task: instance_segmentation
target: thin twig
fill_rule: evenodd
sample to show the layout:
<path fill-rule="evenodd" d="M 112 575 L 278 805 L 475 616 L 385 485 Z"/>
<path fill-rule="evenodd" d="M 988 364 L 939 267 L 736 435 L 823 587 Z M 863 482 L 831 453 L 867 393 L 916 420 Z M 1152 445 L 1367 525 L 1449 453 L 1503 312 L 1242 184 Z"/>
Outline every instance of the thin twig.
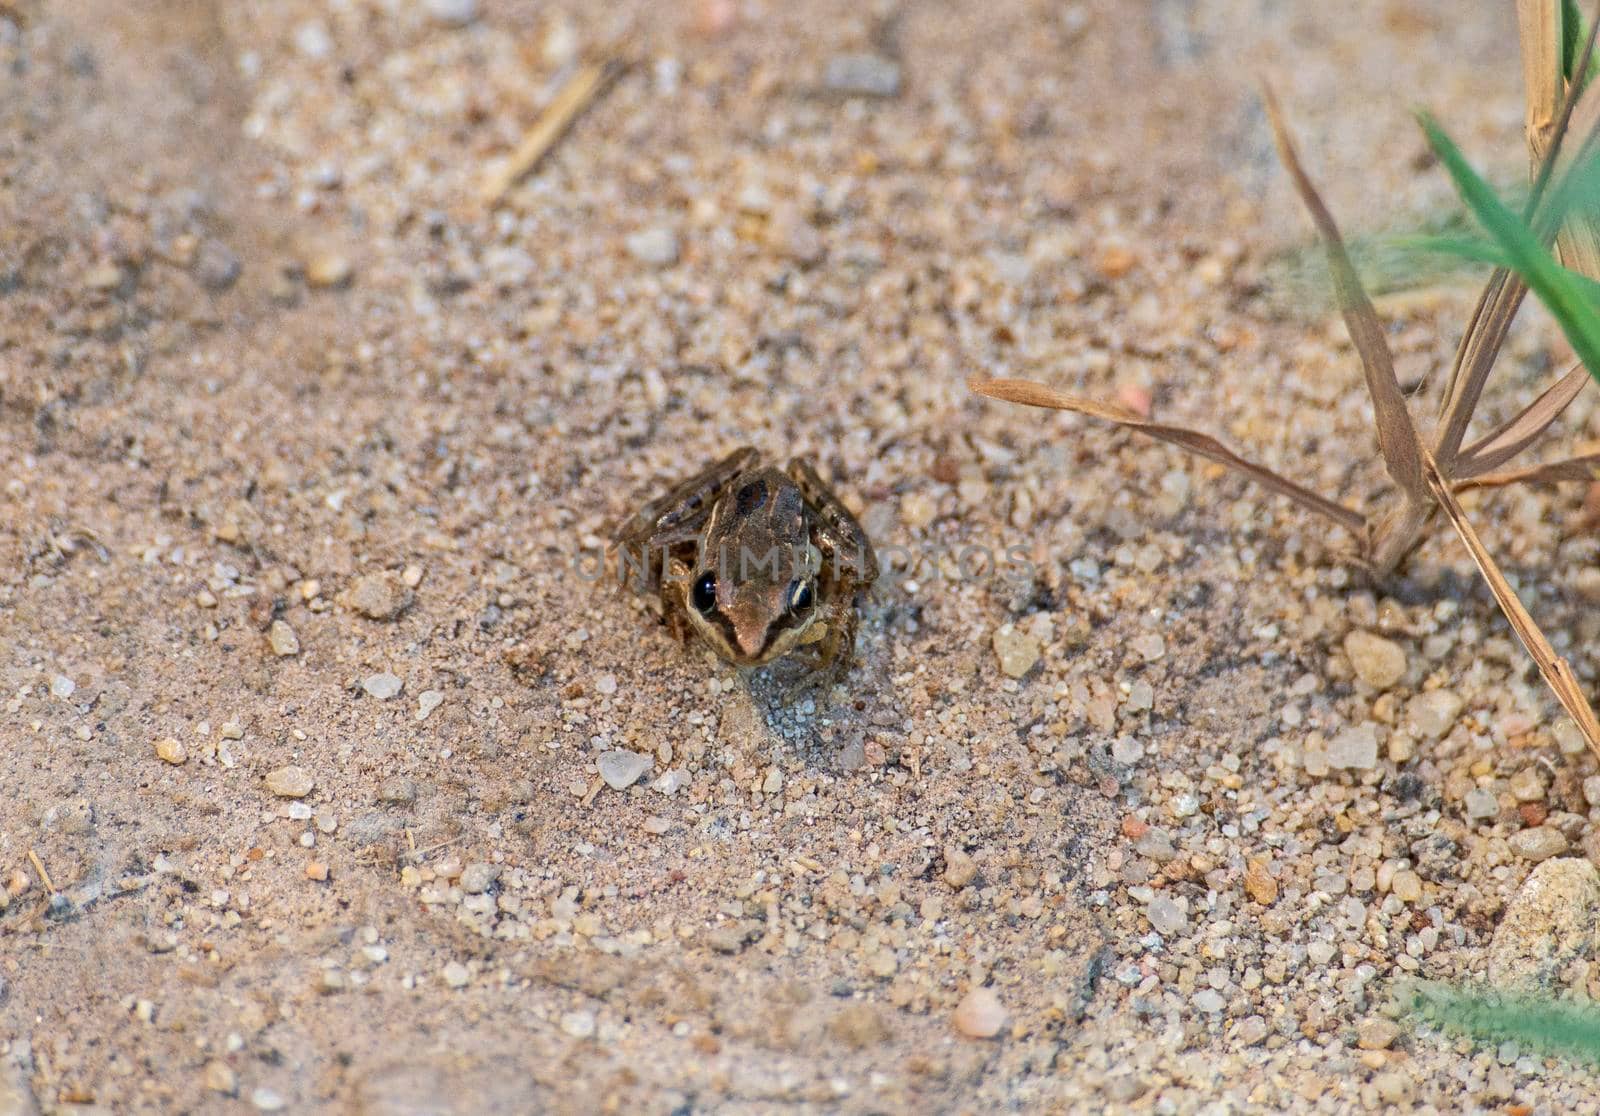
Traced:
<path fill-rule="evenodd" d="M 490 204 L 499 201 L 514 184 L 538 165 L 584 110 L 606 90 L 623 69 L 622 60 L 613 58 L 601 62 L 582 64 L 570 77 L 526 134 L 522 142 L 502 166 L 487 177 L 483 189 L 483 199 Z"/>
<path fill-rule="evenodd" d="M 50 894 L 54 894 L 58 891 L 35 849 L 30 847 L 28 851 L 28 858 L 46 889 Z"/>
<path fill-rule="evenodd" d="M 456 844 L 460 843 L 466 839 L 466 834 L 440 842 L 434 845 L 419 849 L 413 848 L 405 855 L 405 859 L 415 862 L 419 862 L 432 853 Z M 410 834 L 408 829 L 407 834 L 409 840 Z"/>

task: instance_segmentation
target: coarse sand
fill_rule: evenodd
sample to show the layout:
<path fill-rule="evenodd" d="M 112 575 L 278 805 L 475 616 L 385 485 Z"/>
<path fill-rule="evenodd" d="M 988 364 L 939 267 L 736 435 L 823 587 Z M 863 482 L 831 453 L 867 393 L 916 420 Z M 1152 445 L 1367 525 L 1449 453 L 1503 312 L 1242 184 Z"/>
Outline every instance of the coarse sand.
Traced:
<path fill-rule="evenodd" d="M 1438 1033 L 1398 1006 L 1405 980 L 1529 979 L 1565 996 L 1594 997 L 1600 778 L 1453 537 L 1437 532 L 1392 584 L 1371 588 L 1346 563 L 1353 540 L 1204 461 L 1090 422 L 974 398 L 968 374 L 1025 376 L 1201 427 L 1330 496 L 1366 505 L 1386 489 L 1354 352 L 1324 302 L 1283 300 L 1275 264 L 1308 246 L 1309 227 L 1274 157 L 1256 80 L 1271 75 L 1330 207 L 1355 234 L 1403 226 L 1452 203 L 1409 110 L 1426 104 L 1497 182 L 1526 173 L 1514 21 L 1509 4 L 1153 0 L 1149 3 L 536 0 L 3 0 L 0 43 L 0 1112 L 534 1112 L 1593 1111 L 1598 1081 L 1582 1064 Z M 604 528 L 671 482 L 746 441 L 773 459 L 810 454 L 896 563 L 864 610 L 855 668 L 831 693 L 798 695 L 781 666 L 750 678 L 668 635 L 644 601 L 591 579 Z M 1600 578 L 1581 488 L 1472 496 L 1468 508 L 1538 619 L 1596 692 Z M 1401 381 L 1428 417 L 1475 292 L 1454 282 L 1382 297 Z M 482 191 L 584 59 L 628 62 L 498 204 Z M 1481 421 L 1514 415 L 1569 358 L 1561 337 L 1531 305 L 1510 340 Z M 1591 390 L 1539 454 L 1600 437 Z"/>

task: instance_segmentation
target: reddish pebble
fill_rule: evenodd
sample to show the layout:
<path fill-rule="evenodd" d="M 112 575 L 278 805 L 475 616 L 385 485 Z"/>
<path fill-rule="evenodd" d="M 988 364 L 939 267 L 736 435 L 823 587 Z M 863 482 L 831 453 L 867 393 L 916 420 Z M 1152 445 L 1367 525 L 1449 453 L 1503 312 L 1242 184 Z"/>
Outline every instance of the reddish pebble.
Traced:
<path fill-rule="evenodd" d="M 1150 418 L 1153 406 L 1153 397 L 1148 389 L 1138 385 L 1126 384 L 1119 387 L 1116 392 L 1117 402 L 1142 418 Z"/>
<path fill-rule="evenodd" d="M 313 861 L 307 864 L 305 872 L 308 879 L 319 882 L 327 881 L 329 875 L 329 869 L 325 862 Z"/>
<path fill-rule="evenodd" d="M 1149 825 L 1132 814 L 1124 816 L 1121 823 L 1121 833 L 1130 840 L 1137 840 L 1149 831 Z"/>
<path fill-rule="evenodd" d="M 1525 802 L 1518 805 L 1518 812 L 1525 826 L 1530 827 L 1536 827 L 1544 824 L 1548 816 L 1548 809 L 1542 802 Z"/>

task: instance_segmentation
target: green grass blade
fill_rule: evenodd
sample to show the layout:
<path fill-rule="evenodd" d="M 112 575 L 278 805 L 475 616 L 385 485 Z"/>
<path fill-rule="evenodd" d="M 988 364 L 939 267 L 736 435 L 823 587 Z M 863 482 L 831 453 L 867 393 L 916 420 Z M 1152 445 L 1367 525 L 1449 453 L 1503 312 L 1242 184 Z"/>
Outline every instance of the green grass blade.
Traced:
<path fill-rule="evenodd" d="M 1481 237 L 1455 236 L 1416 236 L 1396 239 L 1396 246 L 1412 252 L 1440 254 L 1472 262 L 1515 270 L 1509 254 L 1495 242 Z M 1593 306 L 1600 309 L 1600 282 L 1561 266 L 1569 281 L 1577 285 Z"/>
<path fill-rule="evenodd" d="M 1506 262 L 1523 278 L 1551 313 L 1591 374 L 1600 381 L 1600 306 L 1591 300 L 1589 291 L 1549 255 L 1533 232 L 1502 203 L 1491 187 L 1472 169 L 1463 155 L 1431 117 L 1424 113 L 1419 119 L 1432 148 L 1449 173 L 1462 199 L 1506 256 Z"/>
<path fill-rule="evenodd" d="M 1564 77 L 1570 82 L 1579 61 L 1589 30 L 1575 0 L 1561 0 L 1562 69 Z M 1600 58 L 1591 60 L 1589 78 L 1593 78 L 1600 70 Z"/>
<path fill-rule="evenodd" d="M 1400 1003 L 1414 1019 L 1453 1033 L 1462 1034 L 1482 1042 L 1514 1041 L 1525 1048 L 1543 1054 L 1560 1055 L 1592 1063 L 1600 1063 L 1600 1009 L 1592 1004 L 1579 1004 L 1427 982 L 1413 984 L 1398 993 Z"/>

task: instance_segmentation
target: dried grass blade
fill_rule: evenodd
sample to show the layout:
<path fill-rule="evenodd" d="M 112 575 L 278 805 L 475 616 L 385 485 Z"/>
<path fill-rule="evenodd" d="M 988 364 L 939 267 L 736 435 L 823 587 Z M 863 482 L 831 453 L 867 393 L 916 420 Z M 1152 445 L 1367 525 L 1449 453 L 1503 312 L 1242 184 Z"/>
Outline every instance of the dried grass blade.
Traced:
<path fill-rule="evenodd" d="M 1553 484 L 1572 481 L 1583 482 L 1600 480 L 1600 453 L 1594 453 L 1502 473 L 1478 476 L 1457 484 L 1456 491 L 1460 492 L 1478 488 L 1504 487 L 1517 484 Z"/>
<path fill-rule="evenodd" d="M 1524 280 L 1501 267 L 1493 273 L 1475 309 L 1457 352 L 1441 407 L 1434 456 L 1443 471 L 1453 472 L 1463 439 L 1481 397 L 1482 391 L 1528 288 Z"/>
<path fill-rule="evenodd" d="M 1328 499 L 1236 454 L 1213 437 L 1190 429 L 1151 421 L 1121 407 L 1065 394 L 1033 381 L 974 377 L 968 380 L 969 390 L 986 397 L 1031 406 L 1066 411 L 1114 423 L 1195 453 L 1242 473 L 1271 491 L 1278 493 L 1364 537 L 1366 519 L 1360 513 Z"/>
<path fill-rule="evenodd" d="M 1562 36 L 1556 23 L 1556 10 L 1550 0 L 1518 0 L 1519 29 L 1527 94 L 1527 139 L 1536 169 L 1524 219 L 1531 221 L 1552 176 L 1576 107 L 1571 95 L 1562 96 Z M 1434 456 L 1444 474 L 1453 474 L 1459 449 L 1513 318 L 1528 290 L 1525 281 L 1504 269 L 1496 269 L 1488 283 L 1459 346 L 1441 406 Z M 1591 27 L 1578 72 L 1586 72 L 1594 53 L 1595 29 Z M 1540 229 L 1541 242 L 1548 245 L 1555 231 Z M 1555 115 L 1553 98 L 1559 99 L 1560 113 Z M 1549 88 L 1541 75 L 1549 75 Z M 1546 113 L 1556 117 L 1550 125 Z"/>
<path fill-rule="evenodd" d="M 607 89 L 624 68 L 622 60 L 613 58 L 580 66 L 564 84 L 527 133 L 513 154 L 486 178 L 482 190 L 483 200 L 491 204 L 500 200 L 514 184 L 538 165 L 587 107 Z"/>
<path fill-rule="evenodd" d="M 1333 276 L 1334 290 L 1351 338 L 1360 356 L 1366 382 L 1374 404 L 1379 448 L 1391 477 L 1408 496 L 1419 503 L 1426 499 L 1427 486 L 1422 473 L 1422 455 L 1418 436 L 1394 370 L 1383 327 L 1352 265 L 1336 223 L 1300 163 L 1273 91 L 1264 85 L 1264 98 L 1279 154 L 1322 239 Z"/>
<path fill-rule="evenodd" d="M 1578 396 L 1590 379 L 1587 369 L 1580 363 L 1506 425 L 1464 450 L 1451 474 L 1457 481 L 1489 472 L 1507 462 L 1535 442 Z"/>
<path fill-rule="evenodd" d="M 1538 667 L 1547 684 L 1579 728 L 1593 753 L 1600 758 L 1600 722 L 1584 694 L 1569 663 L 1558 655 L 1525 608 L 1474 530 L 1449 485 L 1440 474 L 1437 465 L 1430 459 L 1427 463 L 1427 480 L 1440 504 L 1468 549 L 1514 631 Z"/>

